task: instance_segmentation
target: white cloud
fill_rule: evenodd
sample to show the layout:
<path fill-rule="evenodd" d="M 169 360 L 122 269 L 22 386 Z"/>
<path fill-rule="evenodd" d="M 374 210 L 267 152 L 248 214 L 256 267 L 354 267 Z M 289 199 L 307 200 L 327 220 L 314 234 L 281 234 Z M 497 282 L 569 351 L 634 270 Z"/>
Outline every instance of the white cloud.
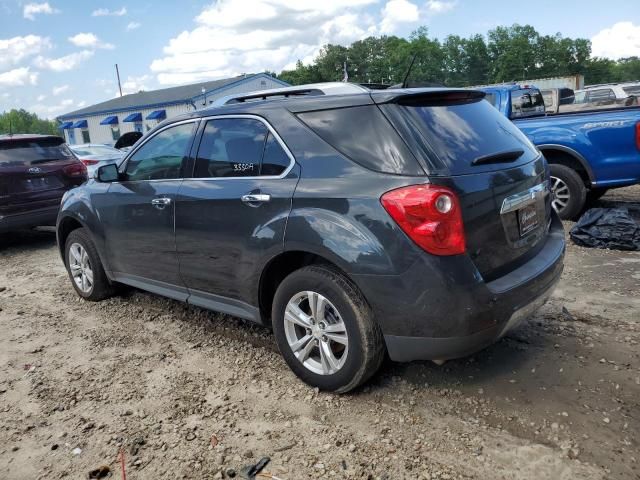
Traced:
<path fill-rule="evenodd" d="M 21 67 L 6 72 L 0 73 L 0 87 L 9 87 L 29 85 L 37 85 L 38 77 L 38 72 L 31 72 L 30 67 Z"/>
<path fill-rule="evenodd" d="M 58 115 L 66 112 L 72 109 L 72 107 L 80 108 L 80 104 L 75 104 L 74 100 L 69 98 L 61 100 L 58 104 L 48 104 L 42 103 L 42 101 L 38 99 L 38 103 L 34 105 L 30 106 L 28 110 L 35 112 L 39 116 L 43 118 L 53 118 Z"/>
<path fill-rule="evenodd" d="M 141 23 L 133 21 L 131 23 L 130 21 L 126 27 L 127 32 L 128 31 L 131 31 L 137 29 L 141 26 Z"/>
<path fill-rule="evenodd" d="M 69 85 L 65 85 L 67 84 L 56 87 L 55 86 L 52 90 L 52 94 L 55 96 L 58 96 L 63 93 L 69 90 Z"/>
<path fill-rule="evenodd" d="M 47 58 L 40 56 L 35 59 L 34 63 L 37 67 L 58 72 L 67 71 L 74 69 L 80 64 L 93 56 L 94 52 L 89 50 L 83 50 L 58 58 Z"/>
<path fill-rule="evenodd" d="M 59 13 L 60 11 L 51 7 L 48 2 L 43 3 L 30 3 L 25 5 L 23 9 L 23 14 L 24 18 L 31 20 L 35 20 L 35 15 L 40 14 L 50 14 Z"/>
<path fill-rule="evenodd" d="M 143 76 L 136 77 L 128 76 L 126 80 L 122 84 L 122 90 L 124 95 L 138 92 L 142 90 L 149 90 L 148 86 L 152 78 L 151 75 L 141 75 Z"/>
<path fill-rule="evenodd" d="M 92 12 L 92 16 L 122 16 L 126 15 L 127 11 L 126 7 L 122 7 L 121 9 L 112 11 L 106 8 L 100 8 Z"/>
<path fill-rule="evenodd" d="M 438 14 L 447 12 L 453 9 L 456 5 L 458 1 L 452 0 L 454 1 L 440 0 L 429 0 L 426 5 L 427 11 L 431 14 Z"/>
<path fill-rule="evenodd" d="M 18 36 L 7 39 L 0 39 L 0 68 L 20 63 L 26 57 L 39 54 L 51 48 L 51 43 L 49 38 L 35 35 L 28 35 L 24 36 Z"/>
<path fill-rule="evenodd" d="M 381 33 L 386 34 L 394 32 L 400 23 L 408 23 L 417 22 L 420 17 L 419 10 L 416 4 L 413 3 L 406 0 L 389 0 L 386 4 L 382 12 L 382 21 L 380 25 L 380 29 Z"/>
<path fill-rule="evenodd" d="M 37 99 L 38 102 L 41 102 L 47 98 L 46 95 L 42 94 L 38 96 Z"/>
<path fill-rule="evenodd" d="M 204 8 L 195 20 L 196 24 L 192 30 L 184 31 L 170 40 L 163 50 L 164 56 L 153 61 L 151 67 L 160 84 L 175 84 L 236 75 L 240 73 L 257 72 L 267 69 L 278 71 L 299 59 L 309 62 L 324 44 L 331 42 L 345 44 L 378 33 L 377 20 L 365 12 L 364 7 L 378 0 L 325 0 L 321 1 L 301 0 L 294 2 L 286 0 L 246 0 L 242 2 L 230 0 L 221 0 Z"/>
<path fill-rule="evenodd" d="M 632 22 L 627 21 L 625 22 L 619 22 L 608 28 L 606 28 L 597 33 L 591 40 L 592 44 L 592 55 L 595 56 L 616 59 L 633 56 L 640 56 L 640 25 L 636 25 Z"/>
<path fill-rule="evenodd" d="M 84 48 L 90 48 L 113 49 L 114 45 L 105 42 L 101 42 L 95 34 L 91 33 L 79 33 L 67 39 L 76 46 Z"/>

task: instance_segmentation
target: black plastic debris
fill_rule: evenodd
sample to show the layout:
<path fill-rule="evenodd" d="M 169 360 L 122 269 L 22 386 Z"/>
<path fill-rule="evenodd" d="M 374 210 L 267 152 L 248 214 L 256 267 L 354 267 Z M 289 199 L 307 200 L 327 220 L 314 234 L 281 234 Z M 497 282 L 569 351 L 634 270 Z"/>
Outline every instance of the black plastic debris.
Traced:
<path fill-rule="evenodd" d="M 631 216 L 626 208 L 594 208 L 587 211 L 577 222 L 570 232 L 571 239 L 580 246 L 605 249 L 634 250 L 640 250 L 640 224 Z"/>

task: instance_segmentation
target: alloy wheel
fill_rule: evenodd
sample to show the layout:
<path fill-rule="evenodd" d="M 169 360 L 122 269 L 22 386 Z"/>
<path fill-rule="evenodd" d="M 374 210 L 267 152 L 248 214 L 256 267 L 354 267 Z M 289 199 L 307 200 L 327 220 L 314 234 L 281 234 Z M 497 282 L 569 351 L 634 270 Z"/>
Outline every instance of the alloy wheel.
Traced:
<path fill-rule="evenodd" d="M 74 281 L 78 289 L 84 293 L 87 294 L 91 293 L 94 283 L 94 276 L 88 254 L 84 247 L 78 243 L 72 243 L 69 249 L 68 261 L 70 270 Z"/>
<path fill-rule="evenodd" d="M 561 178 L 551 176 L 552 206 L 557 213 L 561 211 L 566 207 L 570 200 L 570 191 L 568 186 Z"/>
<path fill-rule="evenodd" d="M 345 324 L 337 308 L 325 297 L 317 292 L 309 291 L 296 293 L 289 301 L 285 309 L 284 328 L 287 341 L 296 358 L 311 372 L 321 375 L 332 375 L 339 371 L 344 365 L 347 358 L 349 341 Z"/>

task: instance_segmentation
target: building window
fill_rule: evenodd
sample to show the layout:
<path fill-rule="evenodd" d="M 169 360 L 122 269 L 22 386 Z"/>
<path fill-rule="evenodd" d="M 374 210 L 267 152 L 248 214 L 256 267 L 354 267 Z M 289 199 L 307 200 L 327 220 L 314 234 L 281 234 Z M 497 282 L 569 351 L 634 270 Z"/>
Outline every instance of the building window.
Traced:
<path fill-rule="evenodd" d="M 89 130 L 85 128 L 81 130 L 82 135 L 83 143 L 90 143 L 90 137 Z"/>
<path fill-rule="evenodd" d="M 111 127 L 112 138 L 115 142 L 116 141 L 120 138 L 121 134 L 120 131 L 119 126 L 116 125 Z"/>
<path fill-rule="evenodd" d="M 135 122 L 134 127 L 135 131 L 142 133 L 144 133 L 142 122 Z"/>

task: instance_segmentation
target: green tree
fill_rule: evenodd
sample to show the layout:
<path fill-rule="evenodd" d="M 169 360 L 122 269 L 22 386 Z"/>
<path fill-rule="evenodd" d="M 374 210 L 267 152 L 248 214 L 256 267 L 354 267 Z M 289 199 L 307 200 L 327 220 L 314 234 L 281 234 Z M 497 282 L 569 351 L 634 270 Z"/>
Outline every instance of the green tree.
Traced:
<path fill-rule="evenodd" d="M 23 133 L 46 134 L 59 135 L 60 133 L 57 127 L 57 122 L 40 118 L 34 113 L 30 113 L 23 109 L 18 110 L 12 109 L 11 111 L 0 114 L 0 133 Z"/>

